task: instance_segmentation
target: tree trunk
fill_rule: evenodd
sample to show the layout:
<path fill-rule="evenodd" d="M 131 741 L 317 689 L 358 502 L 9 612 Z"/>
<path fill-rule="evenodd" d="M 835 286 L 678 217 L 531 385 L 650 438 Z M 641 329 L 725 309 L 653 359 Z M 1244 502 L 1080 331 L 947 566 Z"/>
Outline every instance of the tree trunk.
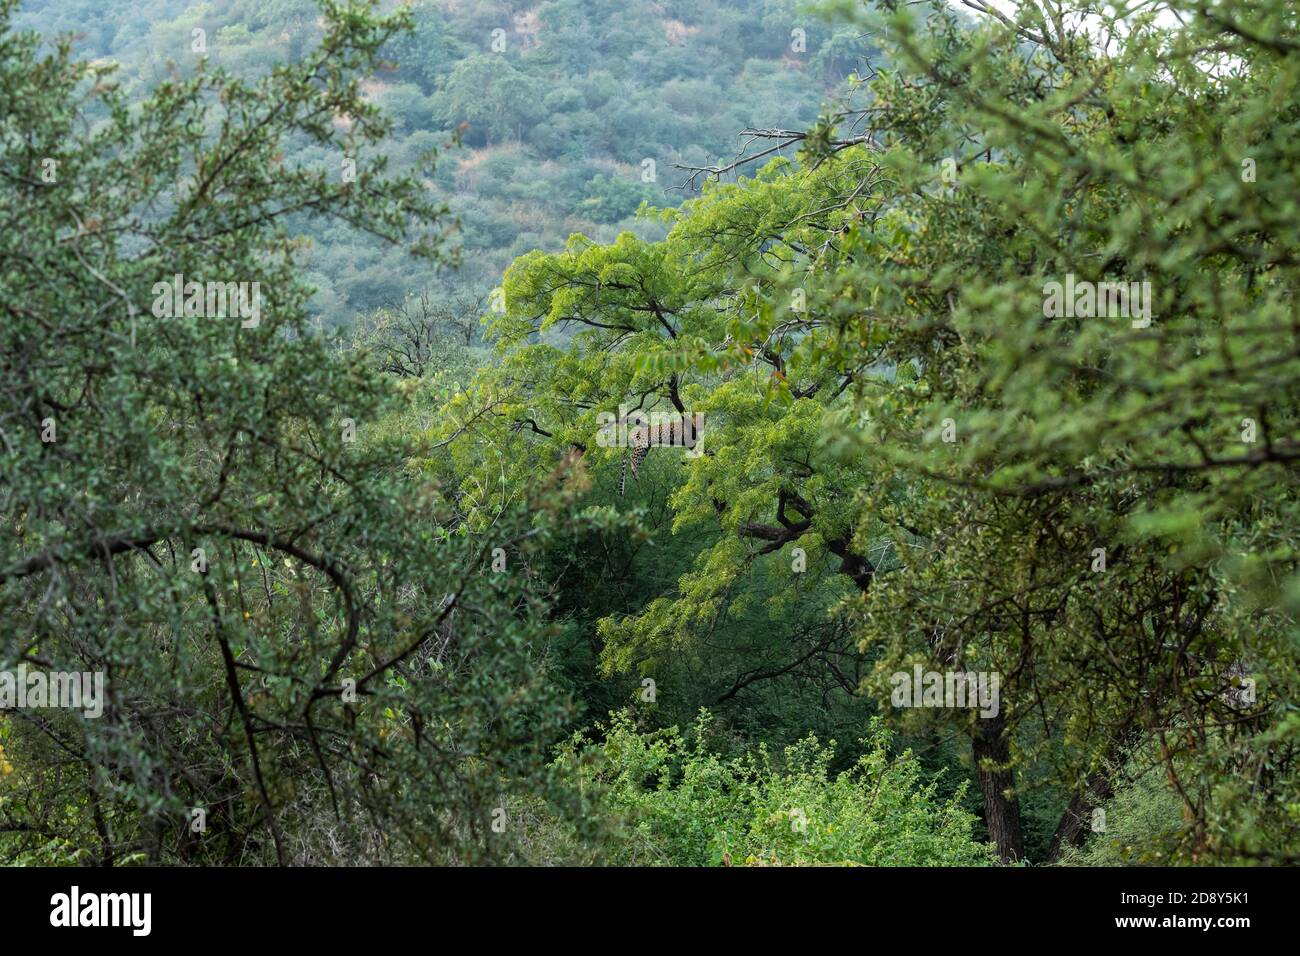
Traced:
<path fill-rule="evenodd" d="M 1073 795 L 1060 820 L 1053 836 L 1048 853 L 1048 862 L 1056 862 L 1066 848 L 1082 846 L 1092 826 L 1091 813 L 1111 795 L 1111 788 L 1105 775 L 1101 773 L 1094 773 L 1087 780 L 1083 789 Z"/>
<path fill-rule="evenodd" d="M 1092 812 L 1112 797 L 1114 790 L 1113 775 L 1117 772 L 1129 749 L 1140 737 L 1140 727 L 1135 718 L 1130 717 L 1124 721 L 1116 733 L 1105 754 L 1102 769 L 1089 775 L 1082 788 L 1073 795 L 1062 816 L 1054 833 L 1048 852 L 1048 862 L 1056 862 L 1067 848 L 1082 846 L 1092 828 Z"/>
<path fill-rule="evenodd" d="M 1007 766 L 1009 759 L 1009 746 L 1004 737 L 1005 721 L 1002 715 L 990 718 L 979 718 L 977 732 L 972 742 L 975 770 L 984 803 L 984 817 L 989 834 L 996 847 L 999 858 L 1004 862 L 1015 862 L 1024 858 L 1024 842 L 1018 798 L 1007 795 L 1008 790 L 1014 794 L 1014 774 Z M 986 768 L 984 762 L 989 761 L 993 766 Z"/>

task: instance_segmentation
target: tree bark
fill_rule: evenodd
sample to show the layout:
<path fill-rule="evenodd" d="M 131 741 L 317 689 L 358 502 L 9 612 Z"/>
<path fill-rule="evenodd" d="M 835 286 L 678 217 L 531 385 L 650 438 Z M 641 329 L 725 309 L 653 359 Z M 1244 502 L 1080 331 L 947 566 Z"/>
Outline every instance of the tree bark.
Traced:
<path fill-rule="evenodd" d="M 1009 747 L 1005 737 L 1005 720 L 1000 714 L 993 718 L 978 718 L 978 726 L 972 745 L 976 776 L 983 797 L 985 822 L 991 839 L 995 844 L 999 858 L 1006 864 L 1024 859 L 1024 840 L 1018 799 L 1014 795 L 1014 774 L 1009 767 Z M 985 761 L 993 765 L 986 768 Z"/>
<path fill-rule="evenodd" d="M 1091 829 L 1091 817 L 1093 810 L 1111 796 L 1111 787 L 1106 776 L 1099 772 L 1088 777 L 1082 790 L 1075 793 L 1064 811 L 1052 838 L 1048 853 L 1048 862 L 1057 861 L 1065 849 L 1082 845 Z"/>
<path fill-rule="evenodd" d="M 1048 852 L 1048 862 L 1055 862 L 1067 848 L 1082 846 L 1092 829 L 1092 812 L 1112 797 L 1114 792 L 1113 776 L 1129 749 L 1139 739 L 1140 727 L 1136 718 L 1130 717 L 1123 722 L 1106 751 L 1102 769 L 1089 775 L 1080 790 L 1073 794 L 1055 830 Z"/>

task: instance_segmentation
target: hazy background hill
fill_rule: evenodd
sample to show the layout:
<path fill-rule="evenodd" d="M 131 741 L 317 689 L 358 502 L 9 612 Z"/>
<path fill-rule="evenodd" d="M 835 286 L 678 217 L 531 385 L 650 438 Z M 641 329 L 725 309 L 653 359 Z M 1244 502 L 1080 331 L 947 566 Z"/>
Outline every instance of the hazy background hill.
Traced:
<path fill-rule="evenodd" d="M 463 145 L 441 155 L 426 181 L 460 221 L 461 268 L 442 276 L 340 225 L 323 231 L 300 225 L 316 241 L 306 270 L 318 289 L 315 305 L 326 325 L 340 324 L 429 284 L 435 298 L 455 294 L 461 302 L 475 302 L 494 286 L 511 259 L 533 248 L 556 249 L 573 232 L 606 241 L 625 228 L 652 235 L 659 225 L 634 217 L 641 202 L 674 206 L 689 194 L 674 163 L 701 164 L 735 153 L 737 133 L 749 126 L 805 128 L 816 118 L 819 105 L 859 64 L 867 45 L 854 30 L 799 13 L 799 0 L 418 0 L 415 33 L 392 45 L 390 74 L 366 85 L 367 98 L 383 107 L 396 123 L 387 157 L 394 172 L 416 166 L 428 149 L 445 147 L 460 129 Z M 17 23 L 48 35 L 72 32 L 83 55 L 120 62 L 119 80 L 129 89 L 148 87 L 174 73 L 190 73 L 200 54 L 192 50 L 195 29 L 203 29 L 209 60 L 247 78 L 310 48 L 320 33 L 319 12 L 311 0 L 240 0 L 198 4 L 183 0 L 35 0 L 22 6 Z M 329 165 L 338 161 L 305 142 L 289 162 Z"/>

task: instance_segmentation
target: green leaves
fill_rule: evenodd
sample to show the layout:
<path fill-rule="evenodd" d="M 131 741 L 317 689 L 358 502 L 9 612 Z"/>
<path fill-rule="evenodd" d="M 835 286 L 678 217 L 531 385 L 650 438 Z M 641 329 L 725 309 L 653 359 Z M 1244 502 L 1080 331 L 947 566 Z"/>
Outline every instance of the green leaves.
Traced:
<path fill-rule="evenodd" d="M 672 228 L 659 243 L 624 236 L 604 247 L 578 237 L 559 255 L 530 254 L 511 269 L 509 313 L 499 324 L 507 378 L 546 419 L 520 446 L 552 457 L 578 441 L 597 476 L 622 457 L 586 443 L 592 411 L 685 404 L 709 415 L 705 455 L 660 471 L 675 536 L 707 530 L 665 587 L 601 619 L 602 660 L 608 673 L 649 668 L 683 653 L 709 655 L 708 642 L 767 603 L 779 608 L 808 589 L 822 619 L 845 626 L 877 661 L 863 686 L 884 704 L 883 679 L 914 661 L 1003 673 L 1002 722 L 992 733 L 1006 757 L 976 763 L 995 801 L 1024 773 L 1064 804 L 1100 766 L 1118 767 L 1130 742 L 1178 725 L 1188 753 L 1160 753 L 1165 772 L 1183 781 L 1188 857 L 1250 851 L 1220 788 L 1240 759 L 1256 769 L 1288 764 L 1295 741 L 1268 730 L 1294 701 L 1300 673 L 1278 653 L 1297 633 L 1286 596 L 1298 575 L 1294 467 L 1300 451 L 1300 353 L 1296 347 L 1296 198 L 1281 171 L 1295 167 L 1296 50 L 1235 30 L 1188 3 L 1182 28 L 1144 18 L 1117 24 L 1114 48 L 1101 49 L 1074 26 L 1024 10 L 964 27 L 944 4 L 855 12 L 895 65 L 872 79 L 868 107 L 828 114 L 804 140 L 802 162 L 775 161 L 750 181 L 715 185 L 665 218 Z M 1226 661 L 1251 668 L 1272 695 L 1244 720 L 1225 700 Z M 984 730 L 964 711 L 894 716 L 923 733 L 938 719 L 979 741 Z M 1278 827 L 1299 777 L 1288 769 L 1267 809 L 1248 825 Z M 1208 49 L 1232 49 L 1233 69 L 1206 69 Z M 793 570 L 793 549 L 821 559 L 808 579 Z M 844 118 L 857 118 L 872 136 L 848 143 Z M 1049 301 L 1052 286 L 1071 289 L 1068 307 Z"/>
<path fill-rule="evenodd" d="M 340 161 L 388 130 L 354 80 L 376 68 L 379 49 L 407 17 L 376 15 L 368 3 L 327 3 L 320 47 L 252 82 L 203 66 L 189 79 L 169 81 L 129 111 L 110 86 L 80 92 L 93 71 L 72 62 L 66 46 L 41 62 L 35 41 L 9 31 L 12 3 L 0 5 L 0 129 L 0 166 L 17 172 L 0 187 L 0 217 L 24 226 L 0 235 L 0 278 L 7 314 L 0 326 L 0 612 L 15 624 L 0 642 L 0 664 L 107 673 L 108 705 L 99 720 L 55 712 L 48 723 L 23 712 L 6 719 L 6 755 L 25 769 L 0 798 L 33 826 L 0 836 L 5 859 L 188 862 L 442 861 L 511 856 L 515 842 L 481 837 L 504 782 L 547 795 L 546 747 L 558 736 L 568 708 L 545 684 L 533 649 L 548 633 L 545 616 L 520 580 L 510 585 L 485 573 L 493 547 L 508 547 L 524 567 L 559 496 L 535 486 L 528 505 L 514 498 L 495 517 L 492 540 L 471 536 L 448 496 L 421 480 L 409 462 L 427 449 L 420 431 L 392 428 L 416 397 L 313 328 L 287 219 L 308 213 L 339 219 L 416 249 L 442 226 L 418 179 L 384 177 L 382 163 L 357 158 L 356 177 L 282 161 L 286 144 L 310 136 Z M 166 318 L 152 312 L 153 286 L 178 274 L 195 281 L 244 283 L 261 290 L 259 325 L 198 307 Z M 46 183 L 31 145 L 59 141 L 57 177 Z M 187 830 L 192 807 L 211 810 L 201 840 Z M 43 833 L 58 834 L 58 850 L 36 842 Z"/>
<path fill-rule="evenodd" d="M 822 744 L 811 735 L 773 757 L 763 746 L 729 759 L 718 754 L 712 741 L 712 716 L 704 710 L 686 736 L 676 728 L 639 734 L 629 714 L 612 713 L 600 743 L 576 736 L 562 752 L 561 766 L 577 774 L 596 797 L 599 808 L 623 824 L 611 848 L 614 862 L 684 866 L 851 865 L 888 866 L 988 865 L 991 851 L 972 840 L 973 817 L 960 808 L 961 792 L 949 800 L 940 799 L 909 751 L 890 756 L 890 735 L 876 722 L 862 744 L 866 752 L 847 772 L 831 773 L 836 744 Z"/>

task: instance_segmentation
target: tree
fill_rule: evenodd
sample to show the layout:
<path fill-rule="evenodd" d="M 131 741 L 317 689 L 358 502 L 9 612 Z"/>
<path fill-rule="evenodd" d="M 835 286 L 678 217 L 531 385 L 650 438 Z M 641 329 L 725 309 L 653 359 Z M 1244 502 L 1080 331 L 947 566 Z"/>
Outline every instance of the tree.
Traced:
<path fill-rule="evenodd" d="M 602 223 L 614 223 L 634 215 L 642 203 L 657 198 L 658 190 L 622 176 L 597 174 L 587 186 L 587 196 L 579 206 L 594 221 Z"/>
<path fill-rule="evenodd" d="M 870 106 L 831 109 L 811 131 L 754 130 L 750 153 L 697 172 L 720 177 L 781 148 L 800 149 L 800 165 L 776 161 L 751 182 L 714 186 L 674 214 L 662 243 L 624 235 L 605 247 L 575 236 L 562 253 L 525 255 L 505 275 L 505 312 L 492 323 L 504 361 L 456 404 L 492 403 L 493 468 L 521 477 L 576 448 L 599 475 L 622 457 L 596 441 L 599 416 L 623 409 L 706 413 L 705 453 L 662 473 L 676 534 L 708 526 L 691 567 L 637 610 L 601 621 L 602 658 L 609 673 L 641 669 L 700 645 L 748 605 L 755 580 L 786 574 L 776 606 L 800 588 L 799 559 L 850 586 L 824 612 L 850 625 L 875 668 L 862 686 L 907 728 L 947 727 L 968 737 L 987 827 L 1003 860 L 1052 858 L 1083 839 L 1090 810 L 1110 796 L 1114 771 L 1140 746 L 1154 748 L 1185 813 L 1174 860 L 1287 860 L 1295 854 L 1286 810 L 1295 792 L 1295 723 L 1287 716 L 1300 676 L 1285 649 L 1295 636 L 1296 548 L 1297 372 L 1295 217 L 1284 171 L 1295 164 L 1287 128 L 1299 66 L 1290 15 L 1280 2 L 1221 12 L 1175 2 L 1180 21 L 1117 20 L 1099 3 L 1066 22 L 1035 4 L 967 26 L 944 5 L 889 4 L 860 18 L 895 66 L 872 78 Z M 918 665 L 929 671 L 1000 674 L 1001 702 L 995 710 L 890 708 L 890 680 Z M 1048 831 L 1026 832 L 1021 796 L 1047 789 L 1058 820 Z M 1094 298 L 1064 313 L 1055 298 L 1077 280 Z M 1248 671 L 1260 698 L 1244 704 L 1236 692 Z M 1112 314 L 1092 318 L 1099 292 Z M 1117 41 L 1098 49 L 1096 28 Z"/>
<path fill-rule="evenodd" d="M 464 140 L 471 145 L 480 146 L 522 137 L 533 116 L 528 104 L 534 99 L 529 80 L 502 55 L 480 54 L 461 61 L 445 80 L 439 98 L 443 121 L 454 128 L 468 123 Z"/>
<path fill-rule="evenodd" d="M 856 263 L 821 290 L 831 300 L 874 298 L 859 310 L 889 343 L 886 359 L 916 369 L 912 400 L 870 403 L 870 445 L 922 505 L 898 516 L 894 540 L 909 572 L 892 576 L 864 618 L 866 640 L 902 651 L 909 631 L 912 649 L 983 659 L 1003 674 L 1004 722 L 985 757 L 986 803 L 1009 821 L 1003 856 L 1015 855 L 1016 767 L 1053 758 L 1070 801 L 1056 830 L 1055 850 L 1084 835 L 1079 820 L 1106 795 L 1105 771 L 1144 737 L 1153 740 L 1188 820 L 1176 855 L 1190 860 L 1288 855 L 1284 806 L 1295 782 L 1286 709 L 1298 674 L 1278 653 L 1296 631 L 1283 582 L 1295 579 L 1295 542 L 1257 538 L 1262 530 L 1293 523 L 1296 371 L 1292 220 L 1273 214 L 1282 181 L 1244 175 L 1246 152 L 1277 158 L 1293 148 L 1277 137 L 1272 97 L 1295 84 L 1296 50 L 1256 39 L 1262 26 L 1285 32 L 1288 15 L 1281 4 L 1261 4 L 1228 17 L 1173 3 L 1183 20 L 1117 22 L 1102 5 L 1087 4 L 1068 23 L 1026 3 L 1009 22 L 992 16 L 970 32 L 937 7 L 923 30 L 910 11 L 885 10 L 881 20 L 897 70 L 872 84 L 881 109 L 870 116 L 902 188 L 886 225 L 893 242 L 855 247 Z M 1118 310 L 1063 315 L 1052 308 L 1051 288 L 1072 276 L 1082 283 L 1135 282 Z M 1251 823 L 1229 822 L 1242 768 L 1270 774 Z M 1268 697 L 1243 709 L 1231 697 L 1243 660 Z M 1117 36 L 1113 51 L 1098 50 L 1089 31 L 1098 27 Z M 1243 418 L 1269 423 L 1252 443 Z M 1237 57 L 1234 70 L 1211 68 L 1223 56 Z M 955 426 L 956 442 L 941 440 L 945 419 Z M 1247 143 L 1236 156 L 1218 143 Z"/>
<path fill-rule="evenodd" d="M 390 126 L 361 96 L 358 82 L 407 15 L 376 16 L 371 4 L 326 2 L 324 38 L 301 64 L 283 65 L 251 84 L 200 62 L 191 78 L 167 80 L 131 110 L 103 67 L 73 61 L 68 40 L 41 56 L 39 38 L 10 31 L 14 2 L 0 2 L 0 108 L 5 128 L 23 131 L 0 142 L 0 219 L 21 226 L 0 232 L 0 367 L 1 615 L 11 624 L 0 643 L 3 667 L 101 675 L 107 687 L 102 716 L 29 708 L 5 713 L 1 727 L 6 773 L 0 788 L 0 848 L 6 860 L 46 862 L 435 861 L 512 855 L 515 842 L 491 827 L 504 790 L 547 794 L 546 748 L 559 732 L 566 706 L 548 691 L 538 657 L 549 627 L 526 586 L 529 549 L 545 538 L 554 497 L 538 486 L 527 513 L 504 514 L 489 537 L 467 537 L 437 490 L 406 471 L 412 453 L 429 448 L 393 421 L 406 405 L 402 390 L 310 329 L 286 216 L 303 211 L 336 218 L 429 255 L 442 222 L 417 179 L 385 177 L 373 151 Z M 187 298 L 178 312 L 162 310 L 176 277 L 237 287 L 240 312 L 210 311 L 211 297 Z M 323 169 L 292 164 L 282 152 L 294 136 L 307 137 L 336 158 Z M 515 574 L 491 575 L 497 549 Z"/>
<path fill-rule="evenodd" d="M 428 370 L 446 362 L 448 351 L 470 347 L 481 317 L 486 308 L 486 296 L 461 290 L 448 297 L 435 300 L 433 292 L 427 288 L 360 317 L 352 330 L 353 345 L 373 352 L 380 370 L 401 377 L 421 379 Z"/>

